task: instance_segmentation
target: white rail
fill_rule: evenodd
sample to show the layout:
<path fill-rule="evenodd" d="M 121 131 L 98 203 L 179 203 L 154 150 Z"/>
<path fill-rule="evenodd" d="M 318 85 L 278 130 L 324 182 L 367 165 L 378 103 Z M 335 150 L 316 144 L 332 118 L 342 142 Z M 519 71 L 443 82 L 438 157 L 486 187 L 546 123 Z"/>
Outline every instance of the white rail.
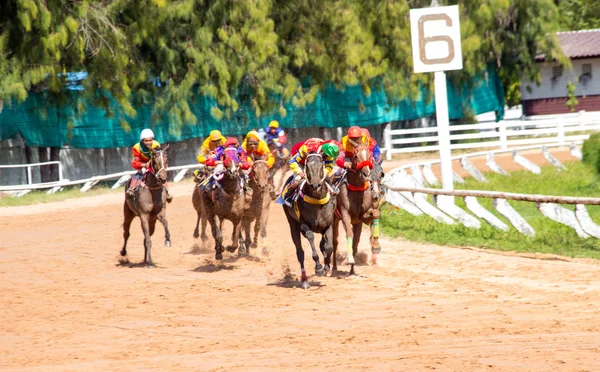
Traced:
<path fill-rule="evenodd" d="M 38 166 L 58 165 L 58 170 L 59 182 L 63 181 L 63 168 L 62 164 L 58 161 L 50 161 L 48 162 L 35 163 L 27 164 L 1 165 L 0 164 L 0 169 L 13 168 L 27 168 L 26 173 L 27 171 L 27 184 L 31 185 L 33 182 L 32 172 L 31 168 Z"/>
<path fill-rule="evenodd" d="M 525 120 L 509 120 L 497 122 L 462 125 L 455 125 L 450 127 L 451 149 L 499 148 L 505 150 L 513 146 L 556 143 L 562 145 L 568 142 L 575 142 L 587 139 L 589 135 L 583 132 L 600 130 L 600 112 L 588 112 L 582 111 L 575 114 L 530 117 Z M 385 129 L 384 134 L 385 150 L 387 160 L 391 160 L 393 154 L 435 151 L 439 151 L 437 131 L 437 127 L 428 127 L 426 128 L 402 129 L 395 130 Z M 474 140 L 473 142 L 457 143 L 465 140 Z M 464 133 L 468 131 L 478 131 L 475 133 Z M 403 144 L 407 147 L 396 147 Z"/>

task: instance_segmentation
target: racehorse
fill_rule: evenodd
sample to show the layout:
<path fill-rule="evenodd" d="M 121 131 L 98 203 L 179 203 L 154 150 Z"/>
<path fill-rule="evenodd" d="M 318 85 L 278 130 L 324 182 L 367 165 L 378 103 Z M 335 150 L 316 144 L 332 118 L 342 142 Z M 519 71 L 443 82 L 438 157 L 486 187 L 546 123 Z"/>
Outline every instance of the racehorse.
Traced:
<path fill-rule="evenodd" d="M 340 191 L 337 196 L 337 205 L 336 214 L 333 225 L 333 272 L 337 271 L 337 257 L 339 222 L 341 221 L 346 232 L 347 248 L 347 259 L 351 266 L 350 275 L 354 274 L 355 258 L 360 240 L 363 223 L 369 225 L 371 229 L 370 243 L 373 256 L 373 262 L 376 262 L 376 254 L 380 253 L 379 236 L 379 205 L 378 200 L 379 196 L 378 185 L 382 173 L 379 166 L 376 172 L 370 171 L 374 167 L 372 158 L 366 146 L 360 143 L 354 150 L 352 160 L 352 167 L 345 173 L 345 178 L 340 186 Z M 371 188 L 374 179 L 375 188 Z"/>
<path fill-rule="evenodd" d="M 323 276 L 326 270 L 321 264 L 314 243 L 314 232 L 322 235 L 320 246 L 321 251 L 324 257 L 330 256 L 333 249 L 333 235 L 332 226 L 336 204 L 336 198 L 331 196 L 332 191 L 327 183 L 322 154 L 318 153 L 311 153 L 306 156 L 304 171 L 307 177 L 298 187 L 298 193 L 291 206 L 284 205 L 284 210 L 289 224 L 292 237 L 296 249 L 297 257 L 301 267 L 301 276 L 302 286 L 305 290 L 310 287 L 304 266 L 304 253 L 301 242 L 301 234 L 308 239 L 312 250 L 312 256 L 315 262 L 315 271 L 318 276 Z"/>
<path fill-rule="evenodd" d="M 225 170 L 217 175 L 215 175 L 215 184 L 212 190 L 206 190 L 202 192 L 202 201 L 206 217 L 211 226 L 212 235 L 215 241 L 215 258 L 220 261 L 223 257 L 222 253 L 224 252 L 223 244 L 222 227 L 225 220 L 231 221 L 233 225 L 232 241 L 232 245 L 227 247 L 228 252 L 234 252 L 239 249 L 239 255 L 243 255 L 245 250 L 244 243 L 241 234 L 242 220 L 244 213 L 245 198 L 244 197 L 243 182 L 239 166 L 240 160 L 237 153 L 237 149 L 231 148 L 225 149 L 223 164 Z M 219 220 L 217 225 L 217 216 Z"/>
<path fill-rule="evenodd" d="M 122 257 L 127 255 L 126 245 L 130 234 L 130 226 L 133 220 L 136 216 L 140 217 L 142 229 L 144 234 L 144 246 L 145 250 L 144 261 L 149 268 L 153 266 L 151 254 L 151 237 L 154 232 L 157 219 L 163 224 L 165 231 L 165 246 L 170 247 L 171 243 L 166 216 L 166 191 L 163 186 L 167 181 L 167 174 L 168 160 L 166 152 L 169 146 L 168 144 L 164 149 L 159 148 L 152 150 L 149 167 L 149 171 L 145 175 L 143 183 L 135 189 L 133 197 L 126 194 L 124 205 L 124 217 L 123 230 L 124 244 L 120 253 Z M 130 180 L 126 185 L 125 190 L 129 188 Z"/>
<path fill-rule="evenodd" d="M 269 207 L 272 199 L 268 194 L 269 190 L 270 174 L 266 160 L 262 159 L 258 159 L 253 162 L 250 173 L 249 184 L 253 191 L 252 199 L 249 210 L 246 211 L 242 222 L 245 233 L 245 239 L 246 247 L 256 248 L 258 245 L 258 235 L 260 231 L 264 244 L 264 239 L 266 239 L 266 226 L 268 217 Z M 254 236 L 251 238 L 250 230 L 252 222 L 254 222 Z"/>
<path fill-rule="evenodd" d="M 208 221 L 206 217 L 206 214 L 202 200 L 202 181 L 204 181 L 204 177 L 196 176 L 196 184 L 193 191 L 192 198 L 192 204 L 197 213 L 197 221 L 193 236 L 197 239 L 200 235 L 199 230 L 200 221 L 202 223 L 202 227 L 201 238 L 202 242 L 206 242 L 208 239 L 206 232 Z"/>

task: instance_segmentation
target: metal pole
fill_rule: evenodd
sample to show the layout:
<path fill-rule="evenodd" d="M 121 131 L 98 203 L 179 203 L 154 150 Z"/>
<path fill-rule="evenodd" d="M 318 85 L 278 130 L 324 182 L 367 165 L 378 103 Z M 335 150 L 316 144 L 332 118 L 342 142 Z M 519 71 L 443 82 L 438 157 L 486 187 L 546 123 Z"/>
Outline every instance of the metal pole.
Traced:
<path fill-rule="evenodd" d="M 32 184 L 32 177 L 31 166 L 27 166 L 27 181 L 29 185 Z"/>
<path fill-rule="evenodd" d="M 439 149 L 442 180 L 442 188 L 445 190 L 453 190 L 453 175 L 450 143 L 449 120 L 448 111 L 447 88 L 445 72 L 435 72 L 434 82 L 435 88 L 436 122 L 437 120 L 438 135 Z"/>

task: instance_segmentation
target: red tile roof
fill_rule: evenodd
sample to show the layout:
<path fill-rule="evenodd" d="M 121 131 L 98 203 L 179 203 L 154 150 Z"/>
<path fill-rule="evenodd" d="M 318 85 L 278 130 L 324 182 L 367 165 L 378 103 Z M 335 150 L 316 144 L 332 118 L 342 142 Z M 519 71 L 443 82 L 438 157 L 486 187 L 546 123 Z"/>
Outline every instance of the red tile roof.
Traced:
<path fill-rule="evenodd" d="M 592 30 L 586 30 L 571 32 L 558 32 L 557 37 L 563 53 L 570 59 L 577 58 L 596 57 L 600 56 L 600 29 L 594 29 Z"/>
<path fill-rule="evenodd" d="M 573 31 L 563 32 L 557 32 L 556 35 L 560 46 L 565 56 L 571 59 L 581 58 L 600 57 L 600 29 L 592 29 L 590 30 Z M 538 60 L 543 60 L 545 56 L 543 55 L 539 55 L 535 57 Z"/>

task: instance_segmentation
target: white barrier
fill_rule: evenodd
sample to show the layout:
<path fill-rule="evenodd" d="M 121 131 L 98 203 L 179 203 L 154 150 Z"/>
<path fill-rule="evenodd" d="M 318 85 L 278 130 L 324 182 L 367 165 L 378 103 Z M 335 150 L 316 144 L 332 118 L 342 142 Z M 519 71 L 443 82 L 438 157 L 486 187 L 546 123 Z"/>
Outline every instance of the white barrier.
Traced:
<path fill-rule="evenodd" d="M 507 201 L 511 200 L 535 202 L 539 210 L 544 216 L 564 225 L 573 228 L 581 238 L 600 237 L 600 227 L 591 220 L 584 205 L 600 205 L 600 198 L 588 198 L 560 196 L 521 194 L 490 191 L 472 190 L 444 190 L 424 187 L 420 173 L 420 167 L 429 167 L 440 160 L 434 160 L 405 165 L 388 172 L 384 178 L 383 185 L 386 189 L 386 200 L 396 206 L 414 215 L 426 214 L 439 222 L 450 224 L 457 222 L 472 228 L 480 228 L 477 224 L 473 223 L 473 217 L 455 205 L 448 206 L 435 202 L 436 198 L 463 197 L 468 209 L 477 216 L 497 229 L 506 230 L 507 226 L 477 202 L 476 197 L 489 198 L 493 199 L 494 208 L 512 224 L 516 230 L 525 235 L 531 236 L 535 235 L 535 231 L 529 224 Z M 517 153 L 521 151 L 539 148 L 545 156 L 559 171 L 567 168 L 547 152 L 549 147 L 563 147 L 570 146 L 572 156 L 578 158 L 579 153 L 573 144 L 556 144 L 530 147 L 511 150 L 498 150 L 485 153 L 477 153 L 453 158 L 453 160 L 460 159 L 464 167 L 473 175 L 480 173 L 467 158 L 478 156 L 487 156 L 487 166 L 493 169 L 490 165 L 496 153 L 513 152 L 513 161 L 534 173 L 539 173 L 540 167 Z M 576 212 L 563 208 L 558 204 L 567 204 L 576 205 Z M 434 202 L 437 208 L 426 200 L 425 194 L 434 195 Z M 411 170 L 413 174 L 408 175 L 407 170 Z M 484 182 L 485 178 L 481 178 L 477 181 Z M 413 213 L 416 208 L 418 213 Z"/>
<path fill-rule="evenodd" d="M 27 184 L 31 185 L 33 182 L 32 171 L 31 167 L 37 167 L 53 165 L 58 165 L 58 172 L 59 182 L 63 181 L 63 168 L 62 164 L 58 161 L 50 161 L 48 162 L 24 164 L 0 165 L 0 169 L 17 168 L 26 168 L 27 176 Z"/>
<path fill-rule="evenodd" d="M 497 122 L 450 126 L 450 140 L 454 142 L 462 140 L 480 140 L 466 143 L 453 143 L 449 146 L 454 150 L 458 149 L 497 148 L 505 150 L 512 146 L 543 144 L 556 144 L 563 145 L 568 142 L 575 142 L 587 139 L 590 135 L 583 133 L 575 134 L 575 132 L 583 132 L 600 130 L 600 111 L 588 112 L 582 111 L 574 114 L 549 115 L 529 117 L 525 120 L 508 120 Z M 440 147 L 436 144 L 421 145 L 425 143 L 438 142 L 437 127 L 428 127 L 424 128 L 404 129 L 391 130 L 387 127 L 384 131 L 385 146 L 381 151 L 385 151 L 387 160 L 391 160 L 393 154 L 438 151 Z M 478 131 L 475 133 L 460 133 L 466 131 Z M 394 145 L 411 145 L 399 148 Z M 427 136 L 414 136 L 418 134 L 424 134 Z"/>

